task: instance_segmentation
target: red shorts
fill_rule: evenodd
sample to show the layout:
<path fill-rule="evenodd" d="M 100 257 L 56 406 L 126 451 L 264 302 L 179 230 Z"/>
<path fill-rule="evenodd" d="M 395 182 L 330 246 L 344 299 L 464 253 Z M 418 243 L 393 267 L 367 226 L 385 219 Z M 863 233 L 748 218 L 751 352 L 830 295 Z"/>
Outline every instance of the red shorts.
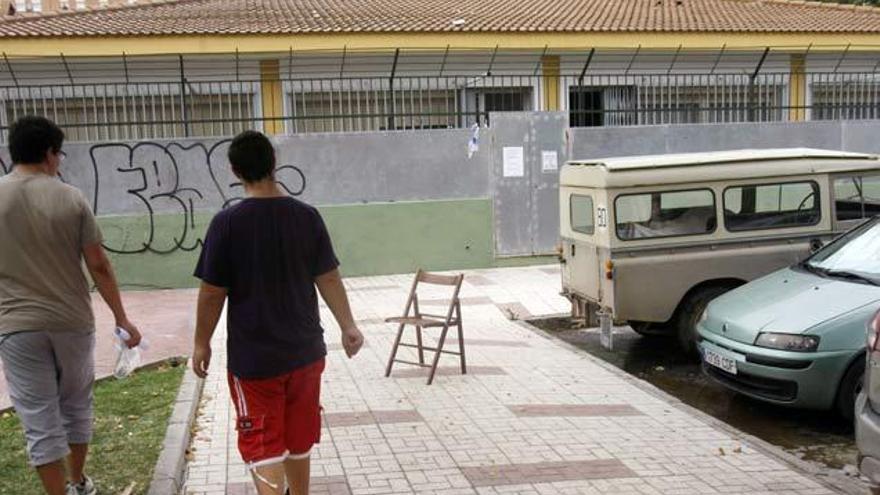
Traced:
<path fill-rule="evenodd" d="M 321 376 L 326 361 L 322 359 L 311 364 L 280 376 L 264 379 L 239 379 L 230 373 L 228 377 L 229 385 L 237 416 L 238 446 L 243 460 L 252 468 L 262 465 L 278 463 L 290 458 L 303 458 L 308 456 L 312 446 L 320 441 L 321 422 L 320 393 Z"/>

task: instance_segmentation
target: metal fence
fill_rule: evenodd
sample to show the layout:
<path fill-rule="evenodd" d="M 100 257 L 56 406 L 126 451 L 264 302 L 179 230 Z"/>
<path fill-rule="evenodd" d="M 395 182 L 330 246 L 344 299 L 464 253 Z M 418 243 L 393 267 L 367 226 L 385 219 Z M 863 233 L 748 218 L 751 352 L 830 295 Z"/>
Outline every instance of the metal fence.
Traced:
<path fill-rule="evenodd" d="M 541 93 L 540 78 L 533 76 L 502 76 L 484 77 L 462 76 L 428 77 L 409 76 L 396 78 L 357 78 L 289 80 L 284 82 L 286 130 L 291 133 L 312 132 L 402 130 L 470 127 L 473 123 L 488 124 L 488 112 L 507 111 L 526 111 L 536 109 Z"/>
<path fill-rule="evenodd" d="M 674 124 L 784 121 L 788 119 L 790 74 L 786 73 L 768 73 L 755 76 L 744 74 L 686 74 L 606 75 L 565 78 L 563 86 L 572 127 Z"/>
<path fill-rule="evenodd" d="M 196 83 L 164 82 L 159 83 L 74 84 L 10 87 L 0 88 L 0 101 L 3 105 L 2 120 L 3 137 L 9 124 L 24 115 L 43 115 L 57 122 L 65 131 L 69 140 L 80 141 L 130 140 L 195 136 L 221 136 L 233 134 L 260 125 L 258 108 L 259 82 L 218 82 Z"/>
<path fill-rule="evenodd" d="M 843 74 L 826 73 L 811 74 L 806 78 L 809 82 L 811 102 L 810 108 L 812 120 L 853 120 L 880 119 L 880 72 L 867 73 Z"/>
<path fill-rule="evenodd" d="M 544 110 L 546 89 L 551 85 L 559 88 L 557 107 L 569 113 L 571 126 L 614 126 L 701 123 L 764 122 L 795 120 L 880 119 L 880 73 L 848 73 L 783 74 L 587 74 L 558 76 L 558 81 L 535 75 L 363 77 L 288 79 L 277 81 L 284 95 L 280 115 L 264 115 L 260 81 L 192 81 L 184 79 L 166 82 L 89 84 L 51 84 L 0 87 L 0 137 L 4 138 L 9 124 L 22 115 L 37 114 L 51 118 L 63 127 L 72 141 L 132 140 L 160 138 L 227 136 L 249 128 L 263 128 L 268 120 L 280 122 L 285 133 L 334 132 L 461 128 L 477 124 L 488 125 L 490 112 Z"/>

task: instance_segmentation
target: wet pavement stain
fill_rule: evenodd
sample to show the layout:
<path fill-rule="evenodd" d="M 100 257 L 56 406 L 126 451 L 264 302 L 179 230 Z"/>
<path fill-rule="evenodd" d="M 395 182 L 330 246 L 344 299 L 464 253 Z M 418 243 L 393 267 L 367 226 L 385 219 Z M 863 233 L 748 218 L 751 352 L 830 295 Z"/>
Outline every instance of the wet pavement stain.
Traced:
<path fill-rule="evenodd" d="M 740 395 L 721 386 L 703 374 L 698 358 L 685 356 L 677 347 L 674 338 L 660 336 L 642 337 L 627 327 L 616 328 L 613 338 L 614 350 L 609 352 L 600 345 L 598 330 L 581 328 L 569 318 L 548 318 L 528 321 L 533 325 L 623 370 L 648 382 L 684 402 L 742 431 L 760 438 L 806 460 L 832 470 L 853 470 L 857 454 L 852 426 L 831 412 L 798 410 L 768 404 Z"/>

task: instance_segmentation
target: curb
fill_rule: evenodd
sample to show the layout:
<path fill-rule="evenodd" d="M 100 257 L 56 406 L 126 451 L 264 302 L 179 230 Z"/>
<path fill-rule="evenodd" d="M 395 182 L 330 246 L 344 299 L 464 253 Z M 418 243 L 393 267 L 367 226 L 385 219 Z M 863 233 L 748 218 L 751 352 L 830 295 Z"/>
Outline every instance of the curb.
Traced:
<path fill-rule="evenodd" d="M 184 361 L 186 368 L 168 425 L 160 454 L 156 464 L 147 494 L 152 495 L 167 495 L 178 494 L 183 487 L 186 464 L 186 454 L 190 444 L 191 436 L 191 428 L 194 421 L 203 390 L 204 381 L 197 378 L 190 367 Z"/>
<path fill-rule="evenodd" d="M 780 461 L 831 490 L 851 495 L 865 495 L 866 487 L 842 474 L 826 472 L 788 452 L 766 441 L 742 431 L 695 408 L 657 387 L 628 373 L 621 369 L 594 356 L 588 352 L 560 339 L 545 331 L 521 319 L 514 322 L 536 334 L 551 340 L 560 346 L 574 351 L 590 360 L 590 361 L 629 383 L 680 411 L 688 414 L 708 425 L 722 431 L 763 454 Z M 551 318 L 556 315 L 546 315 Z"/>

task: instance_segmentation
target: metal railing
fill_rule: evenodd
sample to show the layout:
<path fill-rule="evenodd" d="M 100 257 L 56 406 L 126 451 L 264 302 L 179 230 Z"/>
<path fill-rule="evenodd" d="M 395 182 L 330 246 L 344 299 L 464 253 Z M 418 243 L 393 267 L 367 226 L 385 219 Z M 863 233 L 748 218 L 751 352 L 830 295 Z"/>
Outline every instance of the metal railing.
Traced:
<path fill-rule="evenodd" d="M 76 84 L 9 87 L 0 88 L 0 100 L 4 107 L 0 119 L 4 136 L 9 123 L 24 115 L 43 115 L 55 121 L 65 130 L 69 140 L 78 141 L 129 140 L 194 136 L 221 136 L 233 134 L 258 125 L 254 119 L 259 113 L 256 108 L 259 82 L 212 82 L 194 83 L 177 81 L 158 83 Z"/>
<path fill-rule="evenodd" d="M 0 87 L 0 139 L 4 139 L 9 124 L 22 115 L 39 114 L 57 121 L 73 141 L 133 140 L 232 135 L 244 129 L 263 127 L 268 120 L 280 122 L 285 133 L 381 131 L 470 127 L 474 124 L 488 125 L 490 112 L 542 110 L 548 82 L 559 88 L 557 106 L 569 113 L 571 126 L 621 126 L 638 125 L 880 118 L 880 73 L 868 73 L 815 73 L 793 76 L 788 73 L 736 74 L 588 74 L 559 76 L 557 81 L 538 75 L 347 77 L 280 80 L 283 99 L 281 115 L 264 115 L 260 81 L 192 81 L 184 79 L 168 82 L 88 84 L 51 84 Z"/>
<path fill-rule="evenodd" d="M 788 120 L 789 73 L 769 73 L 753 77 L 746 74 L 713 74 L 609 75 L 564 78 L 563 88 L 572 126 L 608 126 L 783 121 Z"/>
<path fill-rule="evenodd" d="M 540 78 L 533 76 L 461 76 L 431 77 L 408 76 L 395 78 L 355 78 L 290 80 L 285 82 L 284 88 L 287 105 L 285 115 L 286 127 L 289 133 L 312 132 L 405 130 L 469 127 L 475 123 L 488 124 L 489 113 L 500 111 L 526 111 L 538 109 L 537 101 L 541 96 Z"/>
<path fill-rule="evenodd" d="M 858 73 L 840 74 L 828 73 L 810 74 L 807 78 L 811 92 L 811 103 L 810 107 L 812 120 L 853 120 L 880 119 L 880 72 L 872 73 Z"/>

